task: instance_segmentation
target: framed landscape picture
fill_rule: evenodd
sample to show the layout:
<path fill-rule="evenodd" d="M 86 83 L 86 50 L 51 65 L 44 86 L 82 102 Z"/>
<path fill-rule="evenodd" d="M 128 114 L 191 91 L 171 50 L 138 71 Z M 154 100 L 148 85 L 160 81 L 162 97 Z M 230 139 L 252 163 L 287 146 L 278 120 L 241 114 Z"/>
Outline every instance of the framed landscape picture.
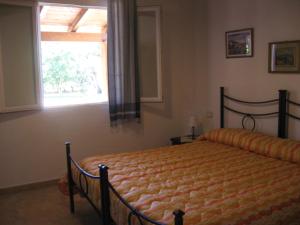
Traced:
<path fill-rule="evenodd" d="M 253 28 L 246 28 L 248 29 L 243 29 L 239 30 L 229 31 L 225 33 L 226 45 L 226 58 L 231 58 L 248 57 L 252 57 L 253 55 Z"/>
<path fill-rule="evenodd" d="M 269 72 L 272 73 L 300 73 L 300 40 L 295 40 L 297 41 L 291 41 L 275 42 L 269 43 Z"/>

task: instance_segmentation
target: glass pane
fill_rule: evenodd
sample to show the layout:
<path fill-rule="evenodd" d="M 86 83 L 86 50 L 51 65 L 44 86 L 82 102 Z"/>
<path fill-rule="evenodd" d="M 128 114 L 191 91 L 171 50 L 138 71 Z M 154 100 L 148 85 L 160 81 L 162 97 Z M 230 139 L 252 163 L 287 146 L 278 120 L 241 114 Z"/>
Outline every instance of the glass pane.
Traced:
<path fill-rule="evenodd" d="M 155 11 L 139 11 L 138 14 L 138 47 L 139 67 L 140 75 L 141 93 L 141 97 L 145 98 L 150 97 L 148 98 L 158 97 L 158 93 L 157 66 L 157 51 L 156 28 L 156 15 Z"/>
<path fill-rule="evenodd" d="M 93 103 L 103 102 L 108 100 L 107 93 L 106 57 L 106 43 L 94 42 L 52 42 L 42 41 L 42 61 L 44 96 L 44 105 L 49 107 L 54 106 L 58 106 L 78 104 Z"/>
<path fill-rule="evenodd" d="M 0 4 L 0 51 L 2 62 L 2 68 L 4 85 L 5 107 L 33 105 L 37 105 L 37 99 L 35 91 L 35 73 L 34 58 L 33 35 L 33 23 L 32 8 L 25 6 L 13 6 Z"/>

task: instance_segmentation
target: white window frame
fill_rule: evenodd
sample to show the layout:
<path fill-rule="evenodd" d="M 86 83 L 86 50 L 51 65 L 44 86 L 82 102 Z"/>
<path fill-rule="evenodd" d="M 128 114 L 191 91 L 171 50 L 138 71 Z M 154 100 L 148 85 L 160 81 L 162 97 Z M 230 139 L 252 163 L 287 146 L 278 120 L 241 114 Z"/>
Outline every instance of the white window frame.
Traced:
<path fill-rule="evenodd" d="M 141 97 L 141 102 L 144 103 L 158 103 L 163 102 L 162 83 L 162 71 L 161 52 L 161 21 L 160 6 L 140 6 L 142 7 L 138 7 L 138 12 L 154 12 L 156 21 L 155 20 L 156 26 L 156 56 L 157 66 L 156 70 L 157 82 L 157 96 L 153 97 Z"/>
<path fill-rule="evenodd" d="M 40 9 L 40 5 L 54 5 L 87 7 L 107 7 L 107 3 L 106 0 L 45 0 L 41 1 L 15 0 L 0 0 L 1 4 L 15 5 L 32 7 L 33 39 L 33 43 L 35 79 L 35 88 L 34 90 L 36 98 L 36 104 L 29 105 L 11 106 L 6 106 L 5 103 L 4 78 L 3 71 L 1 70 L 2 66 L 1 53 L 0 56 L 0 113 L 34 110 L 41 110 L 43 107 L 43 87 L 42 82 L 41 59 L 41 50 L 40 43 L 41 39 L 40 28 L 40 20 L 39 15 Z M 156 56 L 157 64 L 157 96 L 153 97 L 141 97 L 141 102 L 145 103 L 150 102 L 154 103 L 163 101 L 162 84 L 161 41 L 160 6 L 142 6 L 138 7 L 138 11 L 143 12 L 155 12 L 156 18 L 156 48 L 157 58 Z M 102 104 L 100 103 L 86 103 L 89 104 Z M 1 44 L 0 47 L 1 50 Z"/>
<path fill-rule="evenodd" d="M 59 5 L 69 7 L 103 7 L 107 7 L 107 0 L 38 0 L 40 4 L 47 5 Z"/>
<path fill-rule="evenodd" d="M 23 6 L 32 7 L 33 38 L 34 66 L 35 75 L 34 73 L 35 81 L 35 85 L 34 83 L 35 88 L 34 90 L 36 98 L 36 104 L 29 105 L 11 106 L 5 106 L 5 94 L 4 75 L 2 69 L 2 54 L 0 54 L 0 109 L 0 113 L 14 112 L 21 111 L 36 110 L 40 110 L 42 106 L 41 101 L 41 91 L 40 68 L 39 56 L 40 56 L 38 41 L 39 35 L 38 11 L 39 7 L 37 2 L 30 1 L 12 0 L 0 0 L 0 3 L 10 5 Z M 1 42 L 0 44 L 0 50 L 1 48 Z"/>
<path fill-rule="evenodd" d="M 39 110 L 44 108 L 43 100 L 44 102 L 44 93 L 42 81 L 41 58 L 41 42 L 40 23 L 40 19 L 39 14 L 41 5 L 59 5 L 69 7 L 87 7 L 100 8 L 107 7 L 107 0 L 42 0 L 44 1 L 36 0 L 0 0 L 1 4 L 31 7 L 32 9 L 33 48 L 34 73 L 33 75 L 35 80 L 33 93 L 34 92 L 36 98 L 35 100 L 35 104 L 15 106 L 6 106 L 5 101 L 5 94 L 4 75 L 2 69 L 2 56 L 0 51 L 0 113 L 16 112 L 20 111 Z M 100 103 L 84 103 L 79 105 L 94 104 L 102 104 Z M 68 105 L 64 106 L 56 106 L 59 107 L 63 107 L 74 106 L 72 105 Z M 1 42 L 0 44 L 0 49 L 1 51 Z"/>
<path fill-rule="evenodd" d="M 52 6 L 71 7 L 92 8 L 99 9 L 103 8 L 107 9 L 107 0 L 43 0 L 39 0 L 38 7 L 37 11 L 40 12 L 40 7 L 43 6 Z M 40 83 L 41 108 L 47 109 L 58 108 L 83 106 L 84 105 L 93 105 L 106 104 L 108 103 L 108 99 L 109 97 L 107 92 L 107 101 L 100 102 L 96 102 L 73 104 L 62 105 L 46 106 L 44 104 L 44 93 L 42 80 L 43 76 L 42 68 L 41 64 L 42 60 L 41 47 L 41 37 L 40 22 L 40 18 L 41 17 L 37 16 L 38 35 L 38 39 L 37 39 L 39 50 L 39 59 L 40 71 L 39 75 Z"/>

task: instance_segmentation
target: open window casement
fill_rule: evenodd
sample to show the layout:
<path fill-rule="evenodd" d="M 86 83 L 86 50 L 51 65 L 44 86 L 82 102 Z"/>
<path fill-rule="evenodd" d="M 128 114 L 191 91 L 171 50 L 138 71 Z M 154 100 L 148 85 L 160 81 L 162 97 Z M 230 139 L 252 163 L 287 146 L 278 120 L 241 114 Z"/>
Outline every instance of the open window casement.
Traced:
<path fill-rule="evenodd" d="M 30 1 L 6 1 L 0 0 L 0 113 L 39 109 L 41 108 L 40 87 L 38 55 L 38 30 L 37 13 L 38 9 L 37 4 Z"/>
<path fill-rule="evenodd" d="M 162 79 L 161 56 L 161 46 L 160 7 L 158 6 L 144 6 L 142 7 L 138 7 L 138 57 L 141 91 L 140 89 L 141 97 L 141 102 L 163 102 L 162 87 Z"/>

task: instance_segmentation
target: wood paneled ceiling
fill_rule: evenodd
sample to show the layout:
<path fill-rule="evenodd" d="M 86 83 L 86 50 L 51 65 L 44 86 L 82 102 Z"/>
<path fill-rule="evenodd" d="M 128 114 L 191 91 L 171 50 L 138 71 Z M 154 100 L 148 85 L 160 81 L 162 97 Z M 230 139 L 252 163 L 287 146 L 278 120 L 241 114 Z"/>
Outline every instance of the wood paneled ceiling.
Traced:
<path fill-rule="evenodd" d="M 107 25 L 107 10 L 105 9 L 86 8 L 70 7 L 66 7 L 43 5 L 45 6 L 41 6 L 40 15 L 40 22 L 42 35 L 42 41 L 106 41 Z"/>

